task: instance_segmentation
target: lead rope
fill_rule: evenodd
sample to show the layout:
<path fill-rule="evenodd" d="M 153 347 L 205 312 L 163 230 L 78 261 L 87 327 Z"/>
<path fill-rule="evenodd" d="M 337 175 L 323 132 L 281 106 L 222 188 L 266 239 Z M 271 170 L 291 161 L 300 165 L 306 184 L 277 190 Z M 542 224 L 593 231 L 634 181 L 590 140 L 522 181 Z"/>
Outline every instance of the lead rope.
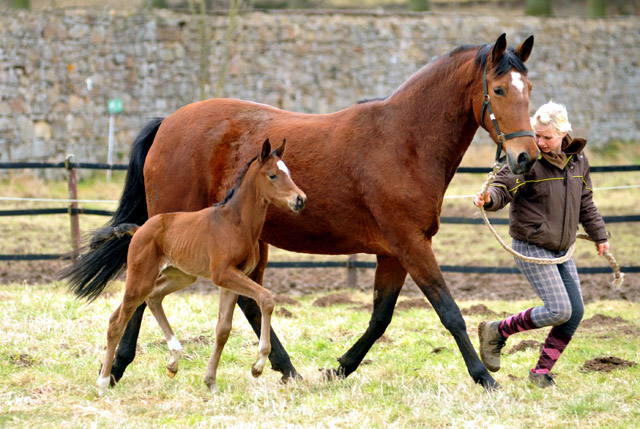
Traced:
<path fill-rule="evenodd" d="M 558 258 L 539 258 L 523 255 L 513 249 L 505 243 L 491 224 L 483 207 L 479 207 L 480 211 L 485 223 L 491 231 L 499 243 L 507 252 L 524 261 L 542 265 L 561 264 L 569 260 L 573 255 L 575 248 L 575 241 L 563 256 Z M 624 293 L 621 289 L 624 279 L 624 273 L 622 273 L 616 260 L 611 253 L 605 250 L 604 255 L 607 259 L 614 272 L 614 277 L 612 282 L 612 286 L 617 289 L 622 298 L 627 299 Z M 492 169 L 482 187 L 481 195 L 485 195 L 489 187 L 495 179 L 498 172 L 503 164 L 497 160 L 493 165 Z M 587 234 L 579 233 L 577 238 L 593 241 Z"/>

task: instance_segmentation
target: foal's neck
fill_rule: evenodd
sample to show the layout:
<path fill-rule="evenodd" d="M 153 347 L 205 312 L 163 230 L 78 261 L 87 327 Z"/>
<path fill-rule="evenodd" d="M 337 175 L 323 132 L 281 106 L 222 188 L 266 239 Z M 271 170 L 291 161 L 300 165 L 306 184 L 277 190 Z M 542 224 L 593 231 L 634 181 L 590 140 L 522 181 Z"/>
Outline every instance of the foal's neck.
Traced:
<path fill-rule="evenodd" d="M 259 172 L 256 166 L 252 164 L 245 174 L 231 199 L 225 205 L 234 218 L 236 222 L 242 225 L 242 229 L 251 233 L 252 236 L 257 238 L 260 234 L 266 217 L 266 214 L 269 203 L 268 199 L 264 196 L 256 182 Z"/>

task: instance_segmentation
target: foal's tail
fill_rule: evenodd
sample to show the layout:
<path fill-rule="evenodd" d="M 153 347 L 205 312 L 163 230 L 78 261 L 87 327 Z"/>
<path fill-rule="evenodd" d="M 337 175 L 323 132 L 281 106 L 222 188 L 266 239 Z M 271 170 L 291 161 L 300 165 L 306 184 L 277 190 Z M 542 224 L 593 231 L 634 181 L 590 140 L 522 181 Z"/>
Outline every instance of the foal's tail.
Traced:
<path fill-rule="evenodd" d="M 134 224 L 141 225 L 148 219 L 144 184 L 143 169 L 146 157 L 163 119 L 158 117 L 149 122 L 143 129 L 134 142 L 131 152 L 129 166 L 123 191 L 119 205 L 110 221 L 94 235 L 88 248 L 73 264 L 58 273 L 59 278 L 67 279 L 71 289 L 78 297 L 85 298 L 91 301 L 97 298 L 104 288 L 126 268 L 127 252 L 131 239 L 130 234 L 121 234 L 106 240 L 100 238 L 100 234 L 111 228 L 115 230 L 121 224 Z"/>

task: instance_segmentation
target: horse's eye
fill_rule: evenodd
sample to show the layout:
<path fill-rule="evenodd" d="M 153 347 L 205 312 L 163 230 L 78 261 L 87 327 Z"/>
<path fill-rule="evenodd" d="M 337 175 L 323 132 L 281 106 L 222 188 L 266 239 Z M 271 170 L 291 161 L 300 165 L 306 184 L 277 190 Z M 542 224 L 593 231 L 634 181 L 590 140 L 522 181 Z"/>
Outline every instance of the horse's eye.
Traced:
<path fill-rule="evenodd" d="M 270 180 L 274 181 L 277 177 L 278 176 L 272 173 L 269 173 L 268 176 Z"/>
<path fill-rule="evenodd" d="M 494 93 L 499 96 L 505 96 L 505 91 L 503 87 L 496 87 L 498 88 L 494 88 Z"/>

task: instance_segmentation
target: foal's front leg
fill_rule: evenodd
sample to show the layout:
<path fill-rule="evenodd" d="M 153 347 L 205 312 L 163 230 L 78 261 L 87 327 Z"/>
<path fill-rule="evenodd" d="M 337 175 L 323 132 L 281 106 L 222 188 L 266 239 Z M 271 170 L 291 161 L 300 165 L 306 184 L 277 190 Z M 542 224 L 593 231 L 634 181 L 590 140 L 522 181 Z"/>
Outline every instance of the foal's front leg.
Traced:
<path fill-rule="evenodd" d="M 216 284 L 237 294 L 243 295 L 253 299 L 258 303 L 262 314 L 258 356 L 251 370 L 253 376 L 257 377 L 262 374 L 271 349 L 270 335 L 271 325 L 270 323 L 275 304 L 270 292 L 244 275 L 241 271 L 236 268 L 228 268 L 221 272 L 215 272 L 215 267 L 212 267 L 212 281 Z"/>
<path fill-rule="evenodd" d="M 218 391 L 216 379 L 217 375 L 217 370 L 222 351 L 229 337 L 232 327 L 233 316 L 236 303 L 238 298 L 237 294 L 220 287 L 218 322 L 216 326 L 216 336 L 211 357 L 208 363 L 204 379 L 205 384 L 209 387 L 210 391 L 214 393 Z"/>

